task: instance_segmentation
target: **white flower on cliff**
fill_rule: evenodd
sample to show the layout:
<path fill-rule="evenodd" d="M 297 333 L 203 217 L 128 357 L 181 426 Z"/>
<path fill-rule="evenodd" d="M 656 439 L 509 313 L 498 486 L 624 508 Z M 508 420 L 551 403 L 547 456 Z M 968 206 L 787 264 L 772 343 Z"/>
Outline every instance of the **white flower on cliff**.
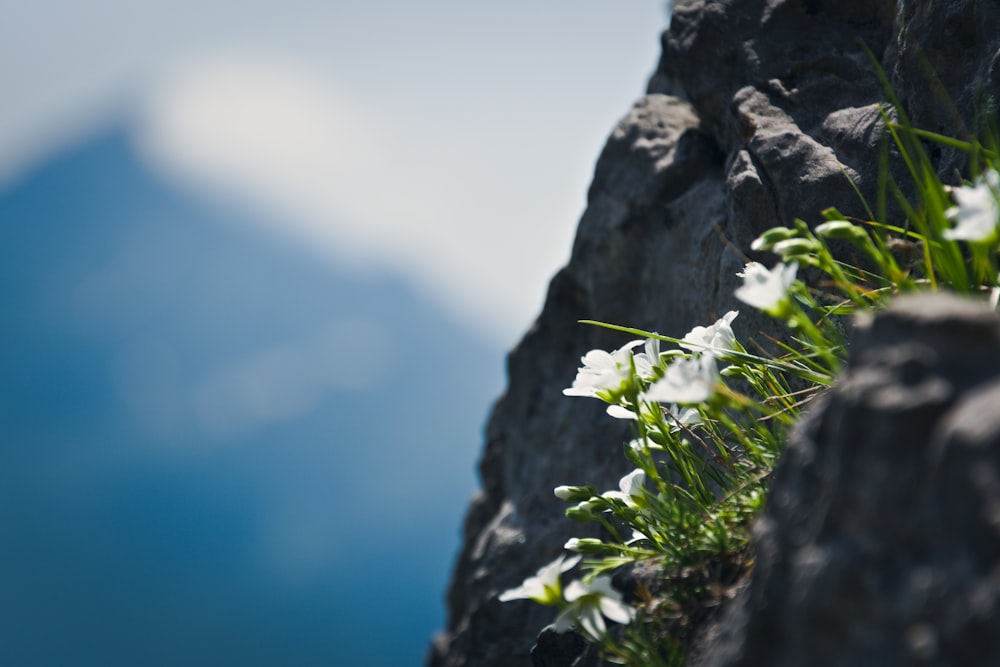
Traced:
<path fill-rule="evenodd" d="M 650 402 L 645 392 L 640 392 L 638 396 L 639 404 L 638 415 L 635 410 L 620 404 L 612 404 L 607 407 L 606 411 L 608 415 L 617 419 L 630 420 L 637 420 L 640 413 L 643 419 L 648 423 L 652 423 L 656 420 L 660 409 L 658 405 Z"/>
<path fill-rule="evenodd" d="M 794 281 L 797 270 L 797 263 L 787 264 L 779 263 L 771 270 L 756 262 L 749 262 L 742 273 L 736 274 L 744 279 L 744 284 L 735 291 L 735 297 L 751 306 L 775 316 L 780 316 L 787 306 L 788 302 L 788 293 Z"/>
<path fill-rule="evenodd" d="M 695 327 L 683 337 L 680 346 L 695 352 L 707 352 L 713 354 L 723 353 L 735 350 L 737 345 L 736 338 L 731 326 L 732 321 L 738 316 L 738 311 L 729 311 L 727 314 L 708 327 L 700 326 Z"/>
<path fill-rule="evenodd" d="M 644 346 L 644 351 L 633 355 L 633 362 L 638 376 L 646 380 L 652 380 L 655 376 L 655 369 L 661 364 L 660 355 L 660 340 L 651 338 L 645 341 Z"/>
<path fill-rule="evenodd" d="M 608 406 L 606 411 L 608 415 L 617 419 L 634 420 L 638 419 L 637 413 L 619 404 L 614 404 Z"/>
<path fill-rule="evenodd" d="M 596 397 L 605 400 L 615 393 L 621 391 L 631 374 L 631 349 L 644 343 L 637 339 L 610 353 L 599 349 L 592 350 L 581 358 L 583 365 L 579 369 L 571 387 L 563 390 L 563 395 L 572 396 Z"/>
<path fill-rule="evenodd" d="M 623 624 L 629 624 L 635 616 L 635 609 L 623 602 L 621 594 L 611 586 L 611 576 L 603 575 L 594 578 L 589 584 L 576 579 L 568 585 L 565 592 L 565 600 L 570 603 L 557 617 L 554 623 L 555 632 L 563 633 L 576 625 L 592 638 L 599 639 L 605 635 L 606 631 L 605 617 L 612 621 Z"/>
<path fill-rule="evenodd" d="M 559 603 L 562 597 L 561 574 L 572 568 L 580 561 L 581 557 L 577 556 L 567 558 L 561 556 L 555 560 L 539 569 L 535 575 L 527 578 L 521 585 L 503 592 L 498 599 L 502 602 L 519 599 L 530 599 L 544 605 L 554 605 Z"/>
<path fill-rule="evenodd" d="M 632 545 L 641 542 L 648 542 L 652 541 L 646 534 L 632 527 L 632 531 L 630 539 L 625 543 L 628 545 Z"/>
<path fill-rule="evenodd" d="M 649 387 L 645 395 L 648 400 L 658 402 L 692 404 L 705 401 L 712 396 L 718 376 L 718 372 L 714 356 L 706 354 L 686 359 L 678 359 L 668 366 L 662 378 Z"/>
<path fill-rule="evenodd" d="M 1000 218 L 1000 205 L 998 205 L 998 192 L 1000 192 L 1000 176 L 995 170 L 988 170 L 979 177 L 973 186 L 963 186 L 951 188 L 950 192 L 957 205 L 944 212 L 947 217 L 955 221 L 955 227 L 944 231 L 943 234 L 946 239 L 973 242 L 991 242 L 997 236 L 997 225 Z"/>
<path fill-rule="evenodd" d="M 650 439 L 644 439 L 640 438 L 631 440 L 627 445 L 635 452 L 641 454 L 647 449 L 652 450 L 664 450 L 663 446 Z"/>
<path fill-rule="evenodd" d="M 646 475 L 642 469 L 637 469 L 622 478 L 619 483 L 619 490 L 615 491 L 607 491 L 601 495 L 605 498 L 612 498 L 620 500 L 630 507 L 634 508 L 638 507 L 636 500 L 641 499 Z"/>
<path fill-rule="evenodd" d="M 700 424 L 703 420 L 700 411 L 695 407 L 687 407 L 672 405 L 667 410 L 670 416 L 669 425 L 672 431 L 676 431 Z"/>

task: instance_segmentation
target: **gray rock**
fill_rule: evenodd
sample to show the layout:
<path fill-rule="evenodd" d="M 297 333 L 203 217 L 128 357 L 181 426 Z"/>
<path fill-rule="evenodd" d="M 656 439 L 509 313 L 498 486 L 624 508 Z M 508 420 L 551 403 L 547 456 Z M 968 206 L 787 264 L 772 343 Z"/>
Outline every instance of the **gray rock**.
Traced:
<path fill-rule="evenodd" d="M 1000 462 L 1000 318 L 981 304 L 940 295 L 903 298 L 873 319 L 859 325 L 849 365 L 833 389 L 794 432 L 776 474 L 768 506 L 755 527 L 756 564 L 752 580 L 723 620 L 702 638 L 699 654 L 689 663 L 701 667 L 768 665 L 1000 665 Z"/>
<path fill-rule="evenodd" d="M 886 50 L 884 60 L 893 84 L 914 125 L 920 128 L 969 140 L 995 120 L 1000 90 L 1000 6 L 987 0 L 940 1 L 898 0 L 896 4 L 896 22 L 894 38 Z M 964 154 L 931 146 L 934 157 L 940 160 L 939 171 L 949 175 L 964 165 Z"/>
<path fill-rule="evenodd" d="M 875 201 L 884 96 L 859 40 L 883 57 L 911 117 L 946 132 L 925 77 L 917 77 L 912 54 L 927 53 L 938 76 L 972 72 L 981 86 L 964 81 L 945 85 L 955 94 L 955 111 L 970 127 L 975 117 L 974 103 L 998 90 L 996 8 L 975 0 L 900 0 L 896 3 L 860 0 L 677 0 L 669 30 L 663 35 L 663 56 L 644 95 L 615 128 L 598 162 L 569 263 L 552 280 L 543 312 L 508 358 L 508 388 L 490 416 L 480 467 L 482 490 L 470 507 L 448 597 L 449 625 L 435 641 L 427 661 L 433 667 L 531 665 L 529 651 L 539 630 L 552 621 L 552 611 L 524 601 L 499 603 L 495 597 L 557 556 L 568 536 L 586 536 L 582 526 L 563 519 L 563 505 L 550 492 L 559 484 L 588 482 L 611 489 L 628 469 L 618 444 L 628 439 L 627 427 L 607 418 L 599 401 L 565 398 L 560 391 L 571 383 L 581 356 L 592 348 L 615 349 L 629 338 L 576 323 L 581 319 L 595 319 L 679 335 L 738 306 L 732 295 L 753 239 L 763 230 L 798 217 L 818 223 L 821 210 L 833 205 L 849 215 L 865 213 L 846 176 L 850 177 L 869 201 Z M 741 341 L 770 330 L 769 323 L 744 307 L 734 326 Z M 960 45 L 945 43 L 933 30 L 936 20 L 949 21 L 955 35 L 972 39 Z M 968 32 L 969 16 L 985 21 Z M 915 643 L 930 642 L 917 628 Z M 942 170 L 958 163 L 941 159 Z M 773 264 L 774 257 L 754 257 Z"/>
<path fill-rule="evenodd" d="M 558 633 L 550 626 L 540 633 L 531 652 L 534 667 L 582 667 L 593 664 L 596 657 L 595 647 L 589 645 L 584 638 L 573 632 Z"/>

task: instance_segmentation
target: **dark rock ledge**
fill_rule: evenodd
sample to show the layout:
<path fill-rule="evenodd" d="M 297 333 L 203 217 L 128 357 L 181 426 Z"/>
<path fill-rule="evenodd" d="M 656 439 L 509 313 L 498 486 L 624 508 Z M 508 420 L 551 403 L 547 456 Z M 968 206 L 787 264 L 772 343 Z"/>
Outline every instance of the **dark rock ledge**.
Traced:
<path fill-rule="evenodd" d="M 850 361 L 840 380 L 794 431 L 777 472 L 768 505 L 753 531 L 757 560 L 751 581 L 717 623 L 704 633 L 691 664 L 701 667 L 824 665 L 1000 665 L 1000 318 L 983 304 L 943 295 L 900 298 L 888 309 L 857 327 Z"/>

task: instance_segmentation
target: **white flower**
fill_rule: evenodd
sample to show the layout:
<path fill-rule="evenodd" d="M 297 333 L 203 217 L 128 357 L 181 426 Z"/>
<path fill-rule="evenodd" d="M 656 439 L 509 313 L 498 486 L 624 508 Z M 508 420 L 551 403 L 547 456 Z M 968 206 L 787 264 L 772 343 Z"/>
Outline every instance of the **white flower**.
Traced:
<path fill-rule="evenodd" d="M 562 590 L 560 578 L 561 573 L 568 571 L 580 561 L 581 557 L 577 556 L 566 559 L 563 555 L 539 569 L 535 575 L 527 578 L 520 586 L 503 592 L 498 599 L 503 602 L 519 599 L 531 599 L 542 604 L 551 605 L 559 603 L 562 595 Z"/>
<path fill-rule="evenodd" d="M 957 223 L 955 227 L 943 232 L 945 239 L 975 242 L 989 242 L 996 236 L 998 219 L 1000 215 L 1000 206 L 997 199 L 997 193 L 1000 188 L 1000 176 L 996 171 L 990 170 L 980 176 L 974 185 L 951 188 L 950 192 L 956 203 L 954 207 L 948 209 L 944 214 Z"/>
<path fill-rule="evenodd" d="M 787 304 L 788 292 L 794 281 L 797 270 L 797 264 L 793 263 L 788 265 L 779 263 L 770 271 L 757 262 L 749 262 L 742 273 L 736 274 L 744 278 L 744 284 L 735 291 L 735 297 L 751 306 L 779 317 Z"/>
<path fill-rule="evenodd" d="M 636 413 L 618 404 L 612 404 L 614 405 L 609 405 L 606 411 L 608 415 L 618 419 L 633 420 L 639 419 Z"/>
<path fill-rule="evenodd" d="M 651 541 L 649 537 L 645 534 L 637 529 L 633 528 L 630 540 L 625 544 L 632 545 L 639 542 L 646 541 Z"/>
<path fill-rule="evenodd" d="M 588 584 L 576 579 L 568 585 L 565 592 L 565 599 L 570 603 L 557 617 L 554 623 L 555 632 L 564 632 L 576 625 L 592 638 L 602 638 L 606 632 L 605 616 L 612 621 L 623 624 L 627 624 L 632 621 L 635 615 L 635 609 L 623 602 L 621 594 L 611 586 L 611 576 L 604 575 L 596 577 Z"/>
<path fill-rule="evenodd" d="M 578 373 L 571 387 L 563 390 L 563 395 L 605 398 L 600 394 L 611 394 L 621 391 L 631 372 L 631 349 L 644 343 L 637 339 L 610 353 L 603 350 L 592 350 L 582 357 L 583 366 L 578 369 Z"/>
<path fill-rule="evenodd" d="M 722 353 L 735 350 L 737 345 L 735 335 L 731 327 L 731 323 L 738 315 L 738 311 L 730 311 L 709 327 L 697 326 L 685 335 L 680 343 L 681 347 L 697 352 L 703 351 L 714 354 Z"/>
<path fill-rule="evenodd" d="M 637 374 L 642 378 L 649 381 L 655 377 L 655 368 L 660 365 L 660 340 L 651 338 L 645 341 L 644 348 L 644 352 L 637 353 L 633 355 L 633 360 Z"/>
<path fill-rule="evenodd" d="M 682 407 L 675 404 L 669 407 L 668 411 L 671 416 L 669 421 L 669 425 L 672 431 L 678 431 L 685 427 L 691 427 L 699 424 L 703 421 L 700 411 L 695 407 Z"/>
<path fill-rule="evenodd" d="M 712 355 L 702 355 L 688 359 L 679 359 L 667 367 L 664 377 L 649 387 L 645 396 L 651 401 L 691 404 L 705 401 L 712 395 L 718 375 L 715 359 Z"/>
<path fill-rule="evenodd" d="M 644 454 L 645 449 L 654 450 L 663 450 L 662 446 L 651 440 L 633 439 L 627 444 L 631 449 L 637 453 Z"/>
<path fill-rule="evenodd" d="M 639 412 L 647 422 L 652 423 L 658 415 L 659 410 L 659 406 L 651 405 L 646 394 L 641 392 L 638 396 L 639 404 Z M 620 404 L 612 404 L 607 407 L 606 411 L 608 415 L 617 419 L 632 420 L 637 420 L 638 416 L 636 412 Z"/>
<path fill-rule="evenodd" d="M 634 508 L 638 507 L 636 500 L 642 498 L 642 492 L 645 479 L 645 472 L 641 469 L 637 469 L 620 479 L 618 491 L 607 491 L 601 495 L 605 498 L 612 498 L 621 500 L 629 506 Z"/>

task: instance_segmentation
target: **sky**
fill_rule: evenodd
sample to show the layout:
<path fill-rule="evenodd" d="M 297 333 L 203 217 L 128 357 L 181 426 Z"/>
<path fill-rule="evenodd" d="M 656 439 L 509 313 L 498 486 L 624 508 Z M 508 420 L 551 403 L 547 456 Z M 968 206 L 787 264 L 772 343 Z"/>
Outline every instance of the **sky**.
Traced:
<path fill-rule="evenodd" d="M 352 276 L 268 232 L 266 225 L 246 226 L 247 211 L 193 198 L 168 186 L 138 160 L 123 130 L 113 127 L 61 153 L 0 198 L 0 312 L 5 313 L 0 379 L 0 664 L 146 665 L 364 664 L 376 667 L 416 664 L 443 620 L 443 595 L 465 505 L 475 488 L 473 472 L 486 408 L 500 390 L 499 348 L 484 343 L 393 274 Z M 389 627 L 394 641 L 379 641 Z"/>
<path fill-rule="evenodd" d="M 238 664 L 276 664 L 271 649 L 287 664 L 314 664 L 315 656 L 365 655 L 364 664 L 392 666 L 416 662 L 445 616 L 442 602 L 491 402 L 502 390 L 503 358 L 540 310 L 549 278 L 566 262 L 598 154 L 614 125 L 645 89 L 667 21 L 664 0 L 608 0 L 379 2 L 183 0 L 37 0 L 4 8 L 0 29 L 0 305 L 12 320 L 0 358 L 0 523 L 11 542 L 0 544 L 0 649 L 47 650 L 53 664 L 213 664 L 191 658 L 222 651 Z M 379 641 L 385 625 L 397 641 Z"/>
<path fill-rule="evenodd" d="M 210 196 L 234 199 L 278 215 L 264 216 L 281 221 L 278 231 L 332 262 L 366 272 L 387 266 L 406 274 L 416 287 L 482 334 L 509 347 L 539 311 L 548 279 L 566 260 L 596 157 L 614 124 L 642 92 L 656 61 L 667 10 L 662 0 L 565 0 L 485 3 L 450 0 L 420 3 L 378 1 L 358 3 L 293 0 L 286 2 L 91 0 L 85 3 L 43 0 L 9 6 L 0 27 L 0 77 L 6 103 L 0 107 L 0 190 L 54 150 L 116 117 L 130 123 L 136 145 L 151 165 L 182 186 Z"/>

